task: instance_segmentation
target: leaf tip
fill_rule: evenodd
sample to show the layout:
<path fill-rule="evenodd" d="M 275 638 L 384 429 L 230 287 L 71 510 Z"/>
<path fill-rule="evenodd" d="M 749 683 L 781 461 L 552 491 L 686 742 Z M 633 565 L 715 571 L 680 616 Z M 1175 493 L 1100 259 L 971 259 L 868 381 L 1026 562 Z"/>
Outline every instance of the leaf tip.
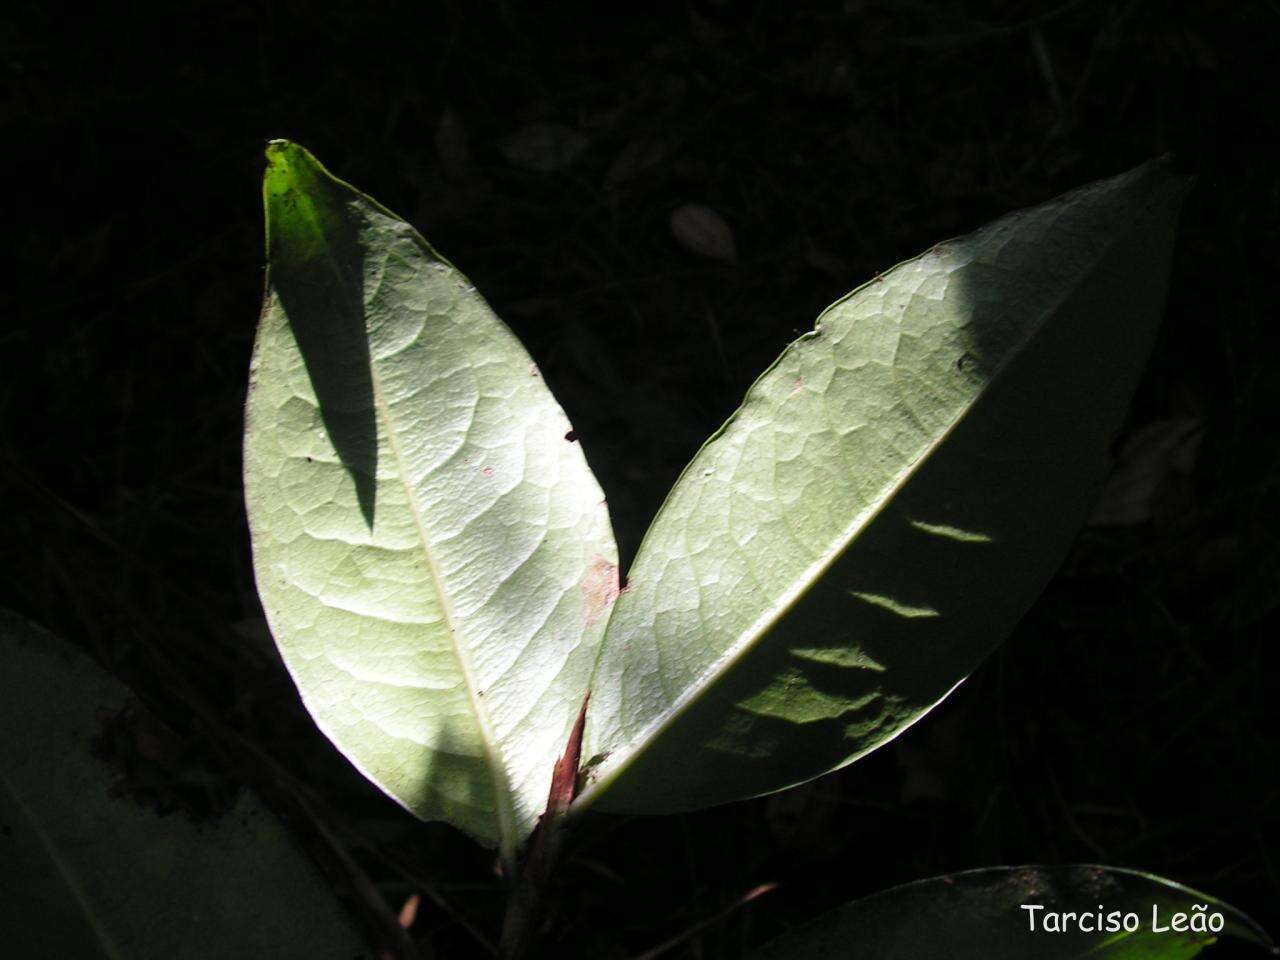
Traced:
<path fill-rule="evenodd" d="M 286 139 L 273 139 L 268 142 L 264 152 L 267 162 L 265 178 L 267 188 L 276 188 L 274 192 L 281 193 L 290 188 L 301 188 L 317 174 L 322 174 L 326 172 L 323 167 L 310 152 L 300 145 Z"/>
<path fill-rule="evenodd" d="M 1136 169 L 1150 171 L 1162 177 L 1170 186 L 1175 202 L 1181 202 L 1194 186 L 1198 178 L 1195 166 L 1186 157 L 1168 151 L 1154 158 Z"/>
<path fill-rule="evenodd" d="M 273 138 L 267 142 L 265 153 L 269 162 L 273 162 L 291 148 L 295 146 L 292 142 L 284 138 Z"/>
<path fill-rule="evenodd" d="M 272 262 L 305 262 L 317 256 L 326 246 L 327 238 L 337 232 L 342 218 L 337 196 L 339 184 L 307 149 L 285 138 L 268 141 L 265 151 L 267 164 L 263 181 L 263 198 L 267 230 L 268 259 Z"/>

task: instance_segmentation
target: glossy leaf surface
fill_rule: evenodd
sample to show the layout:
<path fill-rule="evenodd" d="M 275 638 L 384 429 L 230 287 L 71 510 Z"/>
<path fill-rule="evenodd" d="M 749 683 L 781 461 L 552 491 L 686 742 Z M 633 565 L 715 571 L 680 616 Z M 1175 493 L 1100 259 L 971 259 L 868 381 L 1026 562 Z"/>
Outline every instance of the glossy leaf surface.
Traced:
<path fill-rule="evenodd" d="M 115 786 L 124 776 L 93 754 L 94 740 L 102 735 L 104 721 L 134 702 L 130 693 L 81 652 L 7 611 L 0 611 L 0 890 L 0 952 L 11 957 L 142 958 L 308 957 L 347 960 L 367 955 L 361 937 L 312 864 L 294 846 L 288 833 L 256 799 L 245 797 L 219 819 L 196 823 L 179 811 L 162 817 Z"/>
<path fill-rule="evenodd" d="M 527 353 L 462 275 L 438 256 L 410 226 L 323 169 L 309 153 L 292 143 L 271 143 L 264 185 L 268 240 L 268 287 L 252 364 L 245 444 L 245 483 L 258 587 L 272 631 L 308 708 L 321 728 L 364 774 L 420 818 L 447 820 L 509 855 L 533 826 L 546 798 L 552 770 L 583 697 L 600 634 L 617 590 L 616 554 L 603 497 L 561 411 Z"/>
<path fill-rule="evenodd" d="M 1176 216 L 1188 183 L 1160 160 L 999 221 L 901 264 L 829 308 L 751 388 L 742 406 L 687 466 L 645 537 L 609 624 L 594 678 L 586 746 L 593 780 L 578 803 L 644 814 L 689 809 L 782 789 L 848 763 L 899 733 L 952 690 L 1011 629 L 1062 560 L 1109 469 L 1108 444 L 1127 407 L 1163 309 Z"/>
<path fill-rule="evenodd" d="M 843 906 L 780 938 L 753 954 L 751 960 L 1062 960 L 1190 960 L 1215 941 L 1215 935 L 1192 930 L 1191 916 L 1220 914 L 1223 928 L 1216 936 L 1238 938 L 1268 951 L 1274 947 L 1265 933 L 1245 915 L 1215 899 L 1159 877 L 1133 871 L 1091 866 L 1044 867 L 1040 866 L 983 869 L 910 883 Z M 1125 914 L 1134 914 L 1136 930 L 1125 929 Z M 1177 914 L 1184 914 L 1183 930 L 1174 929 Z M 1049 918 L 1069 912 L 1078 915 L 1070 920 Z"/>

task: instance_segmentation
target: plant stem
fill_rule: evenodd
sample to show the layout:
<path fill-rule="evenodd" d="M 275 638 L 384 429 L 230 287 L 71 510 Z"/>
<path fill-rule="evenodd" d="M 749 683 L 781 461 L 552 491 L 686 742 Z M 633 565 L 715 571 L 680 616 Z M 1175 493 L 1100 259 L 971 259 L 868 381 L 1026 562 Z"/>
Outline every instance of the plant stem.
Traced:
<path fill-rule="evenodd" d="M 583 727 L 590 695 L 588 691 L 570 733 L 564 754 L 556 761 L 546 809 L 534 834 L 529 854 L 510 897 L 504 919 L 499 949 L 501 960 L 520 960 L 525 955 L 541 917 L 546 890 L 562 849 L 567 832 L 566 812 L 576 793 Z"/>

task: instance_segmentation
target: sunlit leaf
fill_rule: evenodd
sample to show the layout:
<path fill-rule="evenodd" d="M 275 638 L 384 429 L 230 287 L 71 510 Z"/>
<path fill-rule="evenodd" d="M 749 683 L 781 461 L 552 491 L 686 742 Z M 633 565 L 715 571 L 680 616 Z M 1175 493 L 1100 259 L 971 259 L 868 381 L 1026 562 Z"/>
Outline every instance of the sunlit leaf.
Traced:
<path fill-rule="evenodd" d="M 532 828 L 546 798 L 552 769 L 583 698 L 601 630 L 617 590 L 616 553 L 603 497 L 565 418 L 525 350 L 460 273 L 438 256 L 410 226 L 328 172 L 297 144 L 273 142 L 264 184 L 270 277 L 251 372 L 245 444 L 245 485 L 258 587 L 272 631 L 307 706 L 320 727 L 361 771 L 419 817 L 449 821 L 509 855 Z"/>
<path fill-rule="evenodd" d="M 586 747 L 593 779 L 579 803 L 626 811 L 659 812 L 694 808 L 785 788 L 845 764 L 888 740 L 938 702 L 1005 637 L 1060 563 L 1108 471 L 1110 439 L 1123 416 L 1162 312 L 1177 212 L 1188 183 L 1160 160 L 945 243 L 871 281 L 828 309 L 751 388 L 743 404 L 687 466 L 644 539 L 610 622 L 594 678 Z"/>

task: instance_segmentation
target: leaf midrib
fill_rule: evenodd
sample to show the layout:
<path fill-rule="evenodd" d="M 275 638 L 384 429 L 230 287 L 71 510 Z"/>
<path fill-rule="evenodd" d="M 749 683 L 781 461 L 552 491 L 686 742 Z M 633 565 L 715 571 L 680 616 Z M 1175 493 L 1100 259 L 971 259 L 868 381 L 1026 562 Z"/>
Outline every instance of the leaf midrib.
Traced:
<path fill-rule="evenodd" d="M 104 955 L 113 960 L 126 960 L 125 955 L 115 943 L 97 914 L 96 908 L 69 865 L 64 859 L 55 843 L 42 826 L 9 778 L 0 769 L 0 783 L 30 827 L 48 858 L 55 866 L 59 875 L 83 914 L 102 948 Z"/>
<path fill-rule="evenodd" d="M 440 605 L 446 628 L 478 727 L 485 762 L 493 785 L 499 847 L 506 859 L 510 859 L 516 847 L 514 817 L 507 774 L 489 718 L 478 695 L 478 689 L 468 655 L 459 640 L 459 622 L 448 594 L 418 506 L 414 489 L 409 482 L 396 428 L 373 355 L 371 350 L 369 359 L 370 381 L 376 409 L 386 428 L 388 441 L 395 459 L 397 477 L 405 491 L 407 504 Z M 329 243 L 324 242 L 325 257 L 341 288 L 347 281 Z M 327 235 L 309 205 L 301 204 L 313 228 L 327 242 Z M 322 171 L 322 175 L 363 198 L 361 194 Z"/>

